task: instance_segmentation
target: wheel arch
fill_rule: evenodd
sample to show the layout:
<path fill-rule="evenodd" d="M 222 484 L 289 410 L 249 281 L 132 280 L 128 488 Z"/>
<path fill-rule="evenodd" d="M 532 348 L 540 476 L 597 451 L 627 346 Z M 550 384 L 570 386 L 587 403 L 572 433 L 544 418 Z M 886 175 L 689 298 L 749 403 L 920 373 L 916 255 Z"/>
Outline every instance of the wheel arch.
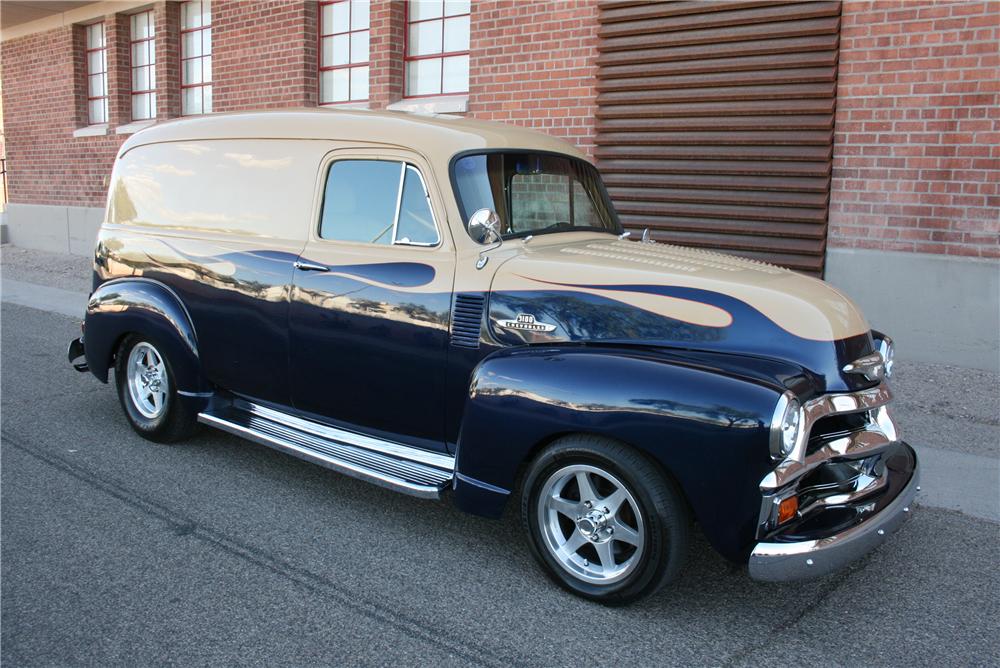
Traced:
<path fill-rule="evenodd" d="M 773 387 L 708 368 L 675 363 L 649 351 L 610 347 L 559 346 L 506 349 L 488 357 L 473 372 L 456 457 L 456 504 L 467 511 L 498 517 L 539 451 L 566 434 L 586 434 L 610 439 L 643 454 L 663 477 L 674 481 L 711 542 L 728 558 L 740 559 L 751 546 L 759 506 L 759 482 L 771 465 L 767 447 L 767 427 L 779 391 Z"/>
<path fill-rule="evenodd" d="M 516 472 L 511 490 L 512 494 L 516 494 L 521 488 L 525 478 L 532 465 L 546 449 L 555 443 L 565 438 L 580 436 L 600 438 L 630 449 L 640 454 L 659 476 L 677 483 L 676 475 L 664 466 L 662 462 L 643 449 L 618 437 L 595 431 L 582 431 L 566 430 L 548 435 L 531 446 L 518 466 Z M 682 489 L 682 495 L 690 508 L 690 504 Z"/>
<path fill-rule="evenodd" d="M 167 356 L 179 390 L 188 393 L 203 393 L 211 389 L 202 373 L 194 325 L 183 303 L 173 290 L 161 282 L 141 277 L 128 277 L 102 283 L 92 294 L 87 307 L 84 332 L 85 354 L 89 369 L 102 382 L 108 382 L 108 372 L 114 366 L 116 353 L 125 337 L 132 335 L 147 337 L 156 342 Z"/>

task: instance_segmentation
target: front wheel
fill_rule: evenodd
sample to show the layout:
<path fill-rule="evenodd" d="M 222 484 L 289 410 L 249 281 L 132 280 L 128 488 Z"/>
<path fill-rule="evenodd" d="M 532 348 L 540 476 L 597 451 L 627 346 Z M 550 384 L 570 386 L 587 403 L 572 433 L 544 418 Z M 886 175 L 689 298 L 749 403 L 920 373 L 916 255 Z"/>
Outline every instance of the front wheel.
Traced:
<path fill-rule="evenodd" d="M 195 417 L 179 399 L 170 362 L 153 341 L 136 335 L 130 335 L 123 340 L 117 352 L 115 369 L 119 400 L 133 429 L 144 438 L 158 442 L 170 442 L 179 440 L 191 434 L 197 426 Z"/>
<path fill-rule="evenodd" d="M 591 436 L 569 436 L 554 442 L 534 460 L 522 489 L 522 518 L 534 556 L 557 583 L 575 594 L 607 604 L 620 605 L 650 595 L 678 576 L 689 544 L 690 516 L 678 487 L 640 453 L 615 441 Z"/>

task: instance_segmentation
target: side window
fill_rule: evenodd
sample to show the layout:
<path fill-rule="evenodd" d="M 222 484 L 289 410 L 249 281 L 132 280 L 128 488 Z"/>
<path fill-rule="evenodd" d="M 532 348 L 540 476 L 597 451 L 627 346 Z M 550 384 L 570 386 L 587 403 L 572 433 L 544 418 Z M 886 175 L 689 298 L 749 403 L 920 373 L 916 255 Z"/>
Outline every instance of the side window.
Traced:
<path fill-rule="evenodd" d="M 329 169 L 325 187 L 319 236 L 323 239 L 389 245 L 393 244 L 436 245 L 439 239 L 426 191 L 420 173 L 414 166 L 397 161 L 348 159 L 334 162 Z"/>
<path fill-rule="evenodd" d="M 396 162 L 369 160 L 341 160 L 333 163 L 329 169 L 324 197 L 320 236 L 325 239 L 385 244 L 390 244 L 393 239 L 391 234 L 395 216 L 395 204 L 398 194 L 400 164 Z"/>

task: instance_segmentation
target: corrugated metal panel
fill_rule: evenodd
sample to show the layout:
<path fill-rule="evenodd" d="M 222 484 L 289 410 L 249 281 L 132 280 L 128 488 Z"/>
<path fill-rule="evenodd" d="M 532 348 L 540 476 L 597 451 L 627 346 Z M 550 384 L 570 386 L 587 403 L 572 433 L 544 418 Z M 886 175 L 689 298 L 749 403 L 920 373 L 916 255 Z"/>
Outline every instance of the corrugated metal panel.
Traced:
<path fill-rule="evenodd" d="M 627 229 L 651 228 L 653 239 L 732 252 L 821 275 L 826 239 L 835 104 L 840 13 L 840 2 L 722 1 L 602 2 L 601 12 L 596 159 Z"/>

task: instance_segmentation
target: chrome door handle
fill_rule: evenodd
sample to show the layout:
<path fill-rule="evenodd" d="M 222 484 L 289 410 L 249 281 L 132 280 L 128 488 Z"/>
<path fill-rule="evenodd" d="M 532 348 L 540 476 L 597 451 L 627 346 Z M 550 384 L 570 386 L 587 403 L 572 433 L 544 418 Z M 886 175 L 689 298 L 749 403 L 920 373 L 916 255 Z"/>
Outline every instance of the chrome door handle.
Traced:
<path fill-rule="evenodd" d="M 296 260 L 293 264 L 294 268 L 304 271 L 310 271 L 325 272 L 330 271 L 328 267 L 324 265 L 307 262 L 299 260 Z"/>

